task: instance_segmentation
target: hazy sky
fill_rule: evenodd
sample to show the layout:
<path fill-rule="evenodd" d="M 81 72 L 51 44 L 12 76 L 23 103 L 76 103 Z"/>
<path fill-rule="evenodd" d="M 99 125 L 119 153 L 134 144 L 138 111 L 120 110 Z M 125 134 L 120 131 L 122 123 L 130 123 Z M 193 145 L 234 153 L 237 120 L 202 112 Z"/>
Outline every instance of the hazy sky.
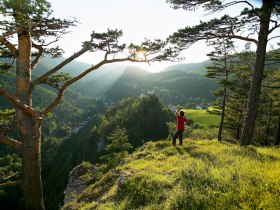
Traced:
<path fill-rule="evenodd" d="M 72 33 L 67 35 L 60 41 L 60 45 L 65 51 L 66 57 L 78 51 L 81 47 L 81 42 L 88 40 L 92 31 L 99 32 L 106 32 L 108 28 L 113 29 L 119 29 L 123 30 L 123 37 L 121 41 L 128 44 L 133 43 L 139 44 L 144 38 L 153 39 L 159 38 L 163 40 L 180 28 L 191 26 L 198 24 L 200 20 L 205 21 L 211 18 L 211 16 L 205 16 L 203 10 L 197 10 L 194 12 L 189 12 L 182 10 L 173 10 L 165 0 L 78 0 L 48 0 L 51 2 L 54 16 L 63 18 L 76 17 L 80 23 L 77 27 L 72 29 Z M 206 55 L 212 48 L 207 48 L 203 42 L 194 45 L 181 55 L 185 58 L 184 63 L 190 63 L 199 62 L 209 59 Z M 88 53 L 77 60 L 93 64 L 98 62 L 101 58 L 97 54 Z M 142 64 L 139 66 L 151 71 L 157 71 L 171 64 L 166 62 L 152 64 L 150 67 L 148 64 Z M 140 65 L 133 63 L 129 63 L 129 65 Z M 235 11 L 233 8 L 231 11 Z"/>

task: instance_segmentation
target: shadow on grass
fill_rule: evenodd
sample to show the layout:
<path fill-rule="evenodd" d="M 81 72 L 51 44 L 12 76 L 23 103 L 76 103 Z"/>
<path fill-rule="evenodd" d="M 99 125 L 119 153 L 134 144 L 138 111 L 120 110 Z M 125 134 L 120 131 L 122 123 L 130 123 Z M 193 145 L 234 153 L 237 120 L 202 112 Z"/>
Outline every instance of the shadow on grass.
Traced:
<path fill-rule="evenodd" d="M 257 160 L 261 162 L 272 162 L 279 161 L 279 158 L 274 156 L 275 155 L 269 154 L 263 154 L 257 151 L 255 147 L 251 146 L 247 146 L 249 147 L 240 147 L 239 149 L 235 149 L 233 151 L 232 149 L 233 155 L 240 156 L 246 158 L 252 159 L 253 160 Z"/>
<path fill-rule="evenodd" d="M 199 147 L 198 146 L 192 145 L 188 145 L 184 146 L 175 146 L 177 153 L 179 153 L 181 155 L 187 154 L 186 153 L 190 155 L 190 157 L 213 163 L 218 161 L 218 158 L 216 156 L 206 152 L 199 151 L 195 150 Z"/>

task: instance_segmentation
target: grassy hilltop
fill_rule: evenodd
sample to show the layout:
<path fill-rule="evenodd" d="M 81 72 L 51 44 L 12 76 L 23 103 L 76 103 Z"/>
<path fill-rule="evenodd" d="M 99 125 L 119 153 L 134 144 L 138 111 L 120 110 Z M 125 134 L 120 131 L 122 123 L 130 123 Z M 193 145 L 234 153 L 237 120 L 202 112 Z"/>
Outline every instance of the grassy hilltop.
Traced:
<path fill-rule="evenodd" d="M 115 169 L 110 171 L 93 183 L 80 195 L 73 201 L 62 209 L 144 209 L 148 210 L 179 209 L 280 209 L 279 196 L 280 198 L 280 152 L 279 148 L 262 148 L 252 147 L 242 148 L 237 145 L 226 143 L 221 143 L 215 140 L 195 140 L 185 139 L 183 146 L 172 147 L 170 141 L 149 142 L 129 156 L 126 159 L 122 164 Z M 92 174 L 84 174 L 83 178 L 88 179 L 88 183 L 92 183 L 89 177 L 95 176 Z"/>
<path fill-rule="evenodd" d="M 185 113 L 187 118 L 193 119 L 195 123 L 201 126 L 205 127 L 214 126 L 218 127 L 220 122 L 220 115 L 216 114 L 213 114 L 208 112 L 204 109 L 205 110 L 186 109 L 183 109 Z"/>

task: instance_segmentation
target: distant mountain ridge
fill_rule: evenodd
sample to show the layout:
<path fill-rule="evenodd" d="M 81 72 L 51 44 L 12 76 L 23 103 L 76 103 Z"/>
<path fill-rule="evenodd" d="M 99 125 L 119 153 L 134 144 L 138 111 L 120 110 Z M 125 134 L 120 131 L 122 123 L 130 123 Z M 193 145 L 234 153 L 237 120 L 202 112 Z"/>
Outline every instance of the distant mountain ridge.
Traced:
<path fill-rule="evenodd" d="M 210 64 L 210 60 L 199 63 L 178 64 L 168 67 L 157 73 L 152 73 L 141 68 L 131 65 L 128 66 L 119 64 L 107 64 L 90 73 L 79 81 L 70 86 L 69 89 L 83 96 L 95 98 L 104 98 L 115 103 L 120 100 L 130 97 L 135 97 L 144 94 L 153 93 L 157 95 L 164 104 L 168 104 L 172 103 L 177 104 L 184 104 L 191 101 L 196 100 L 200 101 L 202 99 L 213 100 L 216 98 L 209 92 L 216 89 L 215 81 L 205 78 L 206 66 Z M 34 74 L 33 77 L 37 77 L 45 73 L 53 68 L 64 60 L 66 59 L 62 57 L 54 59 L 48 56 L 45 56 L 34 70 Z M 93 65 L 77 61 L 73 61 L 63 67 L 60 72 L 67 72 L 74 76 L 79 74 Z"/>
<path fill-rule="evenodd" d="M 153 93 L 157 95 L 163 103 L 167 104 L 172 103 L 183 104 L 194 100 L 195 99 L 199 100 L 203 99 L 214 100 L 215 98 L 209 91 L 216 89 L 215 81 L 205 78 L 206 66 L 210 64 L 210 60 L 199 63 L 181 64 L 177 64 L 164 69 L 158 73 L 152 73 L 141 68 L 131 65 L 127 66 L 119 64 L 109 64 L 101 67 L 71 86 L 70 89 L 84 96 L 96 98 L 105 98 L 115 103 L 120 100 L 130 97 L 136 97 L 142 94 Z M 65 66 L 62 71 L 67 72 L 74 76 L 75 76 L 90 67 L 92 65 L 76 61 L 73 61 Z M 45 57 L 37 68 L 35 73 L 40 74 L 45 72 L 46 68 L 51 69 L 64 60 L 64 58 L 53 59 L 49 57 Z"/>
<path fill-rule="evenodd" d="M 159 72 L 161 72 L 172 71 L 177 70 L 186 72 L 191 73 L 203 75 L 205 75 L 206 71 L 208 70 L 205 68 L 211 64 L 211 62 L 210 60 L 206 60 L 206 61 L 195 63 L 185 63 L 177 64 L 170 66 L 166 68 Z"/>

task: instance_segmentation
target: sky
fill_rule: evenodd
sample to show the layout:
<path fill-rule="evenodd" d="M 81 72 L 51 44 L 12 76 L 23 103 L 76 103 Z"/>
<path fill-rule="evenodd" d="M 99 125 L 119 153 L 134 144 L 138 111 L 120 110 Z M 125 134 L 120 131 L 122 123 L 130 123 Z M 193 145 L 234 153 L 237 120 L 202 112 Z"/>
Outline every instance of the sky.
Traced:
<path fill-rule="evenodd" d="M 81 45 L 83 41 L 89 40 L 92 31 L 99 32 L 105 32 L 109 29 L 118 29 L 123 31 L 122 42 L 128 44 L 132 43 L 139 44 L 146 38 L 151 39 L 160 39 L 164 40 L 179 29 L 188 26 L 193 26 L 199 24 L 199 21 L 206 21 L 213 17 L 198 9 L 194 12 L 189 12 L 181 9 L 177 10 L 172 9 L 166 0 L 78 0 L 49 0 L 52 6 L 53 14 L 56 17 L 66 18 L 73 17 L 77 18 L 80 24 L 76 27 L 71 29 L 72 32 L 64 36 L 58 44 L 63 48 L 65 52 L 64 56 L 66 57 L 81 49 Z M 213 49 L 206 46 L 204 42 L 196 43 L 180 55 L 186 58 L 181 62 L 186 63 L 193 63 L 205 61 L 209 58 L 205 55 Z M 126 65 L 135 65 L 150 71 L 155 72 L 163 69 L 171 65 L 178 64 L 173 62 L 156 62 L 158 63 L 146 64 L 126 63 Z M 94 64 L 98 62 L 102 59 L 101 55 L 91 53 L 87 53 L 76 60 L 87 63 Z M 233 8 L 231 11 L 235 11 Z"/>

